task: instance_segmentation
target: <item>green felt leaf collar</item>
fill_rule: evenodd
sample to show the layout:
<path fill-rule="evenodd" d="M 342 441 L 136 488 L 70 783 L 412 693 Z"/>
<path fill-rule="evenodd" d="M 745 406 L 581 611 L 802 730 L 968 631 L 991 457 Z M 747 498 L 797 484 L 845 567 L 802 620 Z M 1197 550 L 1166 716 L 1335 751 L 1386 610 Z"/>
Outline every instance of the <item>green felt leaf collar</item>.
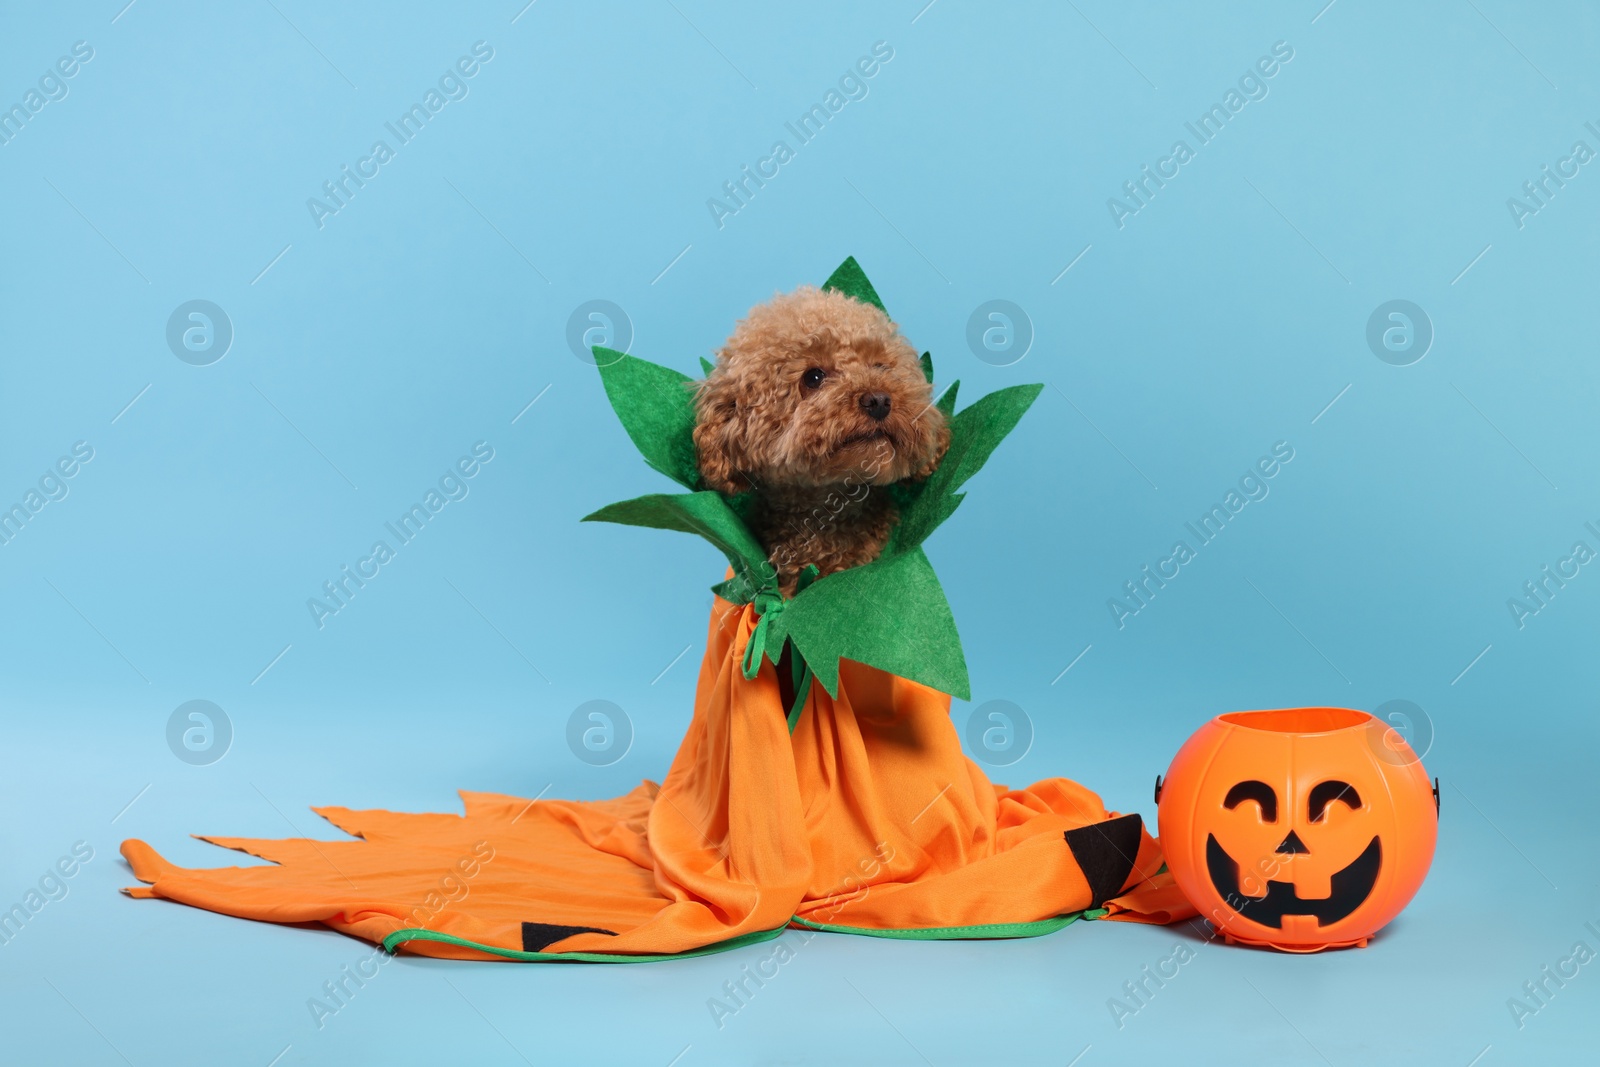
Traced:
<path fill-rule="evenodd" d="M 957 414 L 955 382 L 935 402 L 950 421 L 951 445 L 938 469 L 926 480 L 892 486 L 899 517 L 881 556 L 872 562 L 802 584 L 795 596 L 784 599 L 777 586 L 777 573 L 741 516 L 749 500 L 701 489 L 693 440 L 694 408 L 691 378 L 669 368 L 596 346 L 596 361 L 609 402 L 648 465 L 691 491 L 683 494 L 653 494 L 609 505 L 584 519 L 695 533 L 714 545 L 727 559 L 734 575 L 711 588 L 733 604 L 754 604 L 761 618 L 746 661 L 747 676 L 752 676 L 762 657 L 778 663 L 786 643 L 831 697 L 838 695 L 840 659 L 851 659 L 967 700 L 971 688 L 954 617 L 921 543 L 962 503 L 961 488 L 983 465 L 1037 397 L 1043 386 L 1035 384 L 998 389 Z M 849 257 L 822 286 L 885 310 L 881 299 L 854 258 Z M 921 365 L 930 383 L 933 378 L 932 355 L 923 353 Z"/>

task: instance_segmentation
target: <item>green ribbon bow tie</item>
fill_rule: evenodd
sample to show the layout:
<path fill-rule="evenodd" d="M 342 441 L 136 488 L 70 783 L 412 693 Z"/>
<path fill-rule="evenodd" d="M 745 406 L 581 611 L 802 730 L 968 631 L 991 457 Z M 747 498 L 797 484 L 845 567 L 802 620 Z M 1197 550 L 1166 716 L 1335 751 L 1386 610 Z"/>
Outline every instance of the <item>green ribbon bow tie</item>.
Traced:
<path fill-rule="evenodd" d="M 969 700 L 970 682 L 952 612 L 921 544 L 963 501 L 962 485 L 976 473 L 1041 392 L 1042 384 L 1019 385 L 992 392 L 958 413 L 954 411 L 958 383 L 952 383 L 935 402 L 951 424 L 950 446 L 938 469 L 926 479 L 889 486 L 899 516 L 878 559 L 819 579 L 802 575 L 794 597 L 784 598 L 778 588 L 776 571 L 745 521 L 752 503 L 749 493 L 729 497 L 702 487 L 692 435 L 695 416 L 689 377 L 665 367 L 596 345 L 596 362 L 610 403 L 647 464 L 690 491 L 677 494 L 652 494 L 609 505 L 584 518 L 698 534 L 720 550 L 728 560 L 734 576 L 712 587 L 714 592 L 735 605 L 752 604 L 760 616 L 740 666 L 746 679 L 756 676 L 763 656 L 777 665 L 787 642 L 792 647 L 797 699 L 789 717 L 792 731 L 813 675 L 831 696 L 838 696 L 840 659 L 850 659 Z M 846 259 L 823 286 L 884 310 L 880 298 L 853 257 Z M 933 376 L 931 354 L 923 353 L 922 367 L 930 383 Z"/>
<path fill-rule="evenodd" d="M 745 680 L 752 680 L 758 675 L 763 654 L 767 652 L 772 630 L 780 614 L 791 601 L 783 597 L 774 582 L 757 590 L 751 602 L 758 614 L 757 624 L 747 644 L 741 664 L 741 671 Z M 787 724 L 791 735 L 797 726 L 808 695 L 813 674 L 803 657 L 796 655 L 791 658 L 792 667 L 793 699 L 787 714 Z M 819 571 L 815 565 L 807 565 L 798 576 L 796 597 L 818 577 Z M 782 642 L 778 644 L 781 657 Z"/>
<path fill-rule="evenodd" d="M 768 584 L 763 584 L 756 592 L 750 602 L 759 615 L 757 625 L 747 645 L 741 667 L 743 675 L 747 680 L 753 680 L 758 673 L 762 654 L 767 648 L 773 625 L 790 600 L 783 597 L 777 587 L 775 578 Z M 803 592 L 820 573 L 816 565 L 807 565 L 798 576 L 796 596 Z M 778 649 L 781 656 L 781 641 Z"/>
<path fill-rule="evenodd" d="M 780 593 L 763 589 L 758 592 L 751 602 L 758 613 L 758 622 L 747 645 L 741 666 L 743 676 L 748 680 L 753 680 L 757 675 L 771 627 L 787 602 Z"/>

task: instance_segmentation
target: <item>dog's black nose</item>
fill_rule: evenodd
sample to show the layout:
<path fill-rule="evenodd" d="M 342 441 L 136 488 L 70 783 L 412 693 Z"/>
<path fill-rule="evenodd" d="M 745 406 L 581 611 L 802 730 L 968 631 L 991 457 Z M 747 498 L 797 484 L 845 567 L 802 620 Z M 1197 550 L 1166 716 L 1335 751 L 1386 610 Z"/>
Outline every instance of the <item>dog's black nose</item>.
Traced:
<path fill-rule="evenodd" d="M 890 414 L 891 406 L 890 395 L 880 392 L 861 395 L 859 403 L 869 417 L 878 421 L 885 419 Z"/>

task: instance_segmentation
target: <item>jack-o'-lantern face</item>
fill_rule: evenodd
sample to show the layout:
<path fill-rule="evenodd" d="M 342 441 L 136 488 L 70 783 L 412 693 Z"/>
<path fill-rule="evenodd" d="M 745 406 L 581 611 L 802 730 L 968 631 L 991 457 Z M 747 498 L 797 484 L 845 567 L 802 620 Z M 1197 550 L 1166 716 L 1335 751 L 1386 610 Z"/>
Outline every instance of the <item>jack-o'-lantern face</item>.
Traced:
<path fill-rule="evenodd" d="M 1370 897 L 1382 866 L 1382 847 L 1379 837 L 1374 835 L 1354 860 L 1327 875 L 1328 895 L 1302 898 L 1297 887 L 1318 877 L 1317 867 L 1326 868 L 1328 863 L 1317 864 L 1311 850 L 1292 824 L 1297 820 L 1284 819 L 1288 832 L 1274 848 L 1271 863 L 1258 865 L 1286 875 L 1302 869 L 1306 877 L 1289 881 L 1268 877 L 1266 896 L 1252 896 L 1243 891 L 1246 877 L 1212 832 L 1206 836 L 1206 869 L 1214 889 L 1240 916 L 1262 925 L 1282 929 L 1285 916 L 1313 916 L 1320 928 L 1346 918 Z M 1327 807 L 1335 798 L 1358 812 L 1363 804 L 1356 788 L 1338 779 L 1328 779 L 1313 787 L 1308 798 L 1306 823 L 1327 823 Z M 1232 786 L 1223 803 L 1230 810 L 1249 799 L 1255 801 L 1257 814 L 1266 826 L 1280 824 L 1275 789 L 1254 778 Z M 1248 877 L 1252 888 L 1259 884 L 1259 876 Z"/>
<path fill-rule="evenodd" d="M 1344 709 L 1314 708 L 1227 714 L 1201 728 L 1174 759 L 1160 796 L 1161 839 L 1176 880 L 1202 914 L 1234 940 L 1302 951 L 1361 942 L 1396 915 L 1418 888 L 1431 860 L 1436 832 L 1436 805 L 1418 760 L 1383 724 L 1366 713 Z"/>

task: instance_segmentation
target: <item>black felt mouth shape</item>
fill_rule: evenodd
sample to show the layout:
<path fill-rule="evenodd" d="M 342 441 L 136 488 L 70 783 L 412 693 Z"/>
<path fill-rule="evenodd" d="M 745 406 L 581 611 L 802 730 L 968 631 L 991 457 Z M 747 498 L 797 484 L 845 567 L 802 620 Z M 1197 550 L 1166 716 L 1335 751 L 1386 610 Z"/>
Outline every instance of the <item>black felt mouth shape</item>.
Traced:
<path fill-rule="evenodd" d="M 1315 915 L 1319 926 L 1327 926 L 1351 915 L 1371 894 L 1381 869 L 1381 844 L 1377 835 L 1353 862 L 1330 877 L 1330 896 L 1323 899 L 1301 899 L 1292 883 L 1269 880 L 1267 896 L 1256 898 L 1245 895 L 1240 888 L 1238 863 L 1220 846 L 1213 834 L 1207 837 L 1207 867 L 1213 886 L 1228 905 L 1242 917 L 1262 925 L 1281 929 L 1284 915 Z"/>

